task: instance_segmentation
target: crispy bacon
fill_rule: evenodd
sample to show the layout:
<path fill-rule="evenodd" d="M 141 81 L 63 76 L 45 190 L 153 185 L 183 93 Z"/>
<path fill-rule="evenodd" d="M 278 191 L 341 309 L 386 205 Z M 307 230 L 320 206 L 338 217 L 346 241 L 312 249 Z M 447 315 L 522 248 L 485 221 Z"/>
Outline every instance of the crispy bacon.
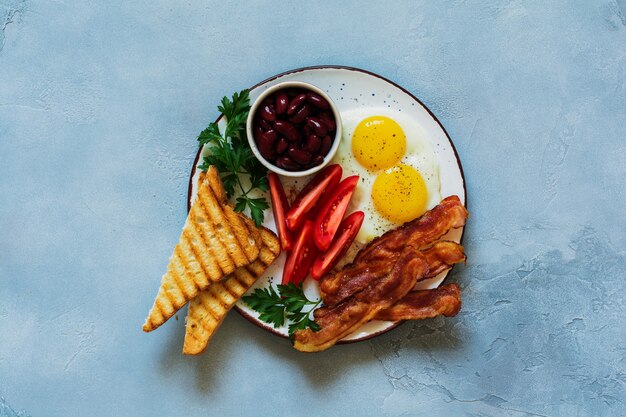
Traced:
<path fill-rule="evenodd" d="M 299 351 L 311 352 L 324 350 L 332 346 L 339 340 L 375 317 L 379 312 L 388 308 L 404 297 L 413 287 L 417 279 L 429 273 L 425 257 L 415 248 L 408 246 L 397 256 L 390 273 L 381 278 L 339 305 L 317 309 L 314 314 L 317 324 L 322 328 L 316 332 L 309 329 L 295 331 L 294 346 Z"/>
<path fill-rule="evenodd" d="M 332 294 L 322 293 L 322 299 L 326 305 L 336 305 L 350 296 L 365 288 L 370 283 L 389 273 L 393 264 L 390 262 L 376 262 L 372 264 L 359 264 L 355 265 L 345 273 L 350 275 L 350 280 L 345 280 L 336 293 Z M 417 281 L 434 277 L 440 273 L 450 268 L 455 264 L 465 261 L 465 257 L 463 247 L 455 242 L 447 241 L 436 242 L 432 247 L 422 251 L 429 267 L 429 272 Z"/>
<path fill-rule="evenodd" d="M 448 317 L 453 317 L 460 311 L 461 305 L 461 299 L 458 285 L 454 284 L 446 284 L 434 289 L 414 291 L 409 293 L 394 305 L 377 313 L 374 318 L 378 320 L 396 321 L 403 320 L 414 320 L 432 318 L 441 315 Z"/>
<path fill-rule="evenodd" d="M 467 217 L 467 212 L 457 196 L 451 196 L 446 198 L 438 205 L 419 218 L 386 233 L 371 242 L 357 254 L 354 261 L 337 272 L 326 275 L 320 281 L 320 289 L 323 301 L 327 305 L 335 305 L 364 289 L 369 285 L 389 273 L 396 260 L 398 255 L 404 247 L 411 246 L 417 249 L 425 249 L 451 229 L 460 227 L 464 225 Z M 448 243 L 441 251 L 447 255 L 437 256 L 438 267 L 432 270 L 441 269 L 436 273 L 432 273 L 431 277 L 448 268 L 455 262 L 446 263 L 446 257 L 458 257 L 459 252 L 456 248 L 450 252 L 450 247 Z M 463 259 L 456 262 L 464 261 L 464 256 L 461 248 L 460 253 Z"/>
<path fill-rule="evenodd" d="M 455 315 L 460 307 L 460 299 L 457 286 L 444 286 L 439 290 L 410 292 L 417 281 L 433 276 L 466 259 L 461 245 L 445 241 L 432 244 L 450 229 L 464 226 L 468 214 L 456 195 L 445 199 L 437 206 L 419 218 L 386 233 L 369 244 L 357 254 L 352 264 L 347 265 L 340 271 L 321 278 L 320 287 L 324 305 L 313 313 L 320 330 L 316 332 L 309 329 L 295 331 L 294 346 L 298 350 L 310 352 L 327 349 L 365 323 L 375 318 L 394 320 L 433 317 L 440 314 Z"/>
<path fill-rule="evenodd" d="M 468 215 L 458 196 L 454 195 L 444 199 L 436 206 L 422 215 L 422 216 L 386 233 L 375 239 L 356 255 L 353 263 L 370 262 L 379 258 L 387 258 L 389 254 L 399 252 L 404 246 L 409 245 L 419 249 L 427 247 L 445 234 L 451 229 L 464 226 Z"/>
<path fill-rule="evenodd" d="M 429 266 L 429 272 L 427 278 L 431 278 L 436 276 L 440 273 L 450 269 L 455 264 L 463 262 L 466 260 L 463 248 L 460 244 L 450 241 L 441 241 L 436 243 L 431 247 L 422 251 L 426 259 Z"/>

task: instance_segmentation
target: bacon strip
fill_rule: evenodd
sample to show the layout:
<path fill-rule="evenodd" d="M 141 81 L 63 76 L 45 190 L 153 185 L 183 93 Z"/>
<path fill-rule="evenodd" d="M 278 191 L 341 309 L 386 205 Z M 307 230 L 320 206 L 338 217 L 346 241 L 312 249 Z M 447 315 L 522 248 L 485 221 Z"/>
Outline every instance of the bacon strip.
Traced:
<path fill-rule="evenodd" d="M 350 279 L 343 282 L 342 286 L 334 293 L 326 293 L 322 292 L 322 299 L 326 305 L 336 305 L 352 295 L 364 289 L 373 281 L 389 273 L 390 269 L 390 262 L 377 262 L 369 265 L 362 263 L 354 266 L 345 273 L 350 275 Z M 455 264 L 465 261 L 465 255 L 462 246 L 453 241 L 441 241 L 436 243 L 431 247 L 422 251 L 426 259 L 429 269 L 428 273 L 417 281 L 434 277 L 440 273 L 450 268 Z"/>
<path fill-rule="evenodd" d="M 372 261 L 381 257 L 385 257 L 392 253 L 398 253 L 405 245 L 410 245 L 420 249 L 427 247 L 445 234 L 451 229 L 464 226 L 468 215 L 458 196 L 454 195 L 442 200 L 439 204 L 416 219 L 406 223 L 398 228 L 389 231 L 371 242 L 357 254 L 353 263 Z"/>
<path fill-rule="evenodd" d="M 455 264 L 464 262 L 466 259 L 463 248 L 460 244 L 450 241 L 441 241 L 436 243 L 431 247 L 422 251 L 426 259 L 429 266 L 429 272 L 427 278 L 432 278 L 449 269 Z"/>
<path fill-rule="evenodd" d="M 328 274 L 320 280 L 320 289 L 325 305 L 336 305 L 357 292 L 361 291 L 373 282 L 388 274 L 397 259 L 399 253 L 407 246 L 411 246 L 417 249 L 423 249 L 427 247 L 446 233 L 452 228 L 464 226 L 468 213 L 457 196 L 450 196 L 441 201 L 441 203 L 420 217 L 384 234 L 371 242 L 356 255 L 355 260 L 340 271 Z"/>
<path fill-rule="evenodd" d="M 405 320 L 416 320 L 436 317 L 442 315 L 449 317 L 453 317 L 460 311 L 461 305 L 461 299 L 458 285 L 454 284 L 446 284 L 434 289 L 414 291 L 408 294 L 394 305 L 376 314 L 375 319 L 380 320 L 394 321 Z"/>
<path fill-rule="evenodd" d="M 428 273 L 428 266 L 424 256 L 418 251 L 411 247 L 406 247 L 398 257 L 390 273 L 375 282 L 367 288 L 351 297 L 344 302 L 336 306 L 317 309 L 314 314 L 317 324 L 322 328 L 315 333 L 310 329 L 296 331 L 294 338 L 294 347 L 298 350 L 308 352 L 322 351 L 332 346 L 338 341 L 375 317 L 379 312 L 388 308 L 404 297 L 413 287 L 417 279 Z"/>

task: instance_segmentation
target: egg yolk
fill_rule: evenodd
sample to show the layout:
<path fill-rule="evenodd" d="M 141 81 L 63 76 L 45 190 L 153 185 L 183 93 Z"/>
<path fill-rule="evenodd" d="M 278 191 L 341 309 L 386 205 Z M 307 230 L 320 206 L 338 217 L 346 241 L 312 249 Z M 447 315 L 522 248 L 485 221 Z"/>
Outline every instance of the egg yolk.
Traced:
<path fill-rule="evenodd" d="M 406 136 L 399 124 L 388 117 L 382 116 L 371 116 L 361 121 L 357 126 L 352 137 L 352 152 L 357 161 L 363 166 L 369 170 L 374 171 L 383 170 L 391 167 L 398 163 L 405 153 L 406 149 Z"/>
<path fill-rule="evenodd" d="M 420 173 L 413 167 L 403 164 L 399 164 L 378 175 L 374 182 L 371 193 L 375 208 L 381 215 L 393 222 L 398 223 L 403 223 L 415 219 L 425 211 L 428 199 L 428 193 L 426 184 Z"/>

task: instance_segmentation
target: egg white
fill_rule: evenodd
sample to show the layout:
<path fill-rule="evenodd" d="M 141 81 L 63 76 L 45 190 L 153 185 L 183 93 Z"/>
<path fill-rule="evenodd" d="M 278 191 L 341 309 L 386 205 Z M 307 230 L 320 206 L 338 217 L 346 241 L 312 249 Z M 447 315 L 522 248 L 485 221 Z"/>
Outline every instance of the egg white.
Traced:
<path fill-rule="evenodd" d="M 356 127 L 363 119 L 373 116 L 386 116 L 396 121 L 402 128 L 406 136 L 407 144 L 405 153 L 398 163 L 403 163 L 417 169 L 425 181 L 428 193 L 426 210 L 430 210 L 441 201 L 439 166 L 437 157 L 432 145 L 417 122 L 399 112 L 384 108 L 368 108 L 366 109 L 357 109 L 342 113 L 343 134 L 342 139 L 332 163 L 339 163 L 343 169 L 343 177 L 356 174 L 360 176 L 359 184 L 355 191 L 349 207 L 347 213 L 359 210 L 365 212 L 365 218 L 362 226 L 356 238 L 357 242 L 365 244 L 399 225 L 382 216 L 376 209 L 371 197 L 372 187 L 377 175 L 385 171 L 381 170 L 374 172 L 370 171 L 364 167 L 357 161 L 352 152 L 352 136 Z"/>

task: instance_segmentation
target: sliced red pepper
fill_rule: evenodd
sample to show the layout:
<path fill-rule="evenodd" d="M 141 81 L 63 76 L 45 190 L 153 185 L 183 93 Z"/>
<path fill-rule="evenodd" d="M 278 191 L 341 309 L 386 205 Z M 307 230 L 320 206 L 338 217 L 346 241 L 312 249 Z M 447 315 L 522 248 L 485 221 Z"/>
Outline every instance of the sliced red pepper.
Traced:
<path fill-rule="evenodd" d="M 313 240 L 313 223 L 310 221 L 306 221 L 296 241 L 292 251 L 288 255 L 283 269 L 282 284 L 286 284 L 292 282 L 297 284 L 303 281 L 309 273 L 311 266 L 317 255 L 318 251 Z"/>
<path fill-rule="evenodd" d="M 326 167 L 319 172 L 303 189 L 296 197 L 287 214 L 286 219 L 287 226 L 292 230 L 298 230 L 307 218 L 307 214 L 316 206 L 316 204 L 324 194 L 330 192 L 339 183 L 342 173 L 341 165 L 335 164 Z"/>
<path fill-rule="evenodd" d="M 354 240 L 363 222 L 364 216 L 364 212 L 360 211 L 356 211 L 345 218 L 342 222 L 331 245 L 326 252 L 319 255 L 315 260 L 311 269 L 310 273 L 313 278 L 318 280 L 332 269 L 344 255 Z"/>
<path fill-rule="evenodd" d="M 292 238 L 291 233 L 287 227 L 285 219 L 285 215 L 289 209 L 289 204 L 283 187 L 277 174 L 272 172 L 268 174 L 268 179 L 270 187 L 270 192 L 274 217 L 275 222 L 282 250 L 287 251 L 291 249 L 292 245 Z"/>
<path fill-rule="evenodd" d="M 328 249 L 338 229 L 349 203 L 355 188 L 358 182 L 359 176 L 355 175 L 344 179 L 336 188 L 331 197 L 325 200 L 325 204 L 321 207 L 316 216 L 314 224 L 314 237 L 315 243 L 320 250 L 325 251 Z"/>

